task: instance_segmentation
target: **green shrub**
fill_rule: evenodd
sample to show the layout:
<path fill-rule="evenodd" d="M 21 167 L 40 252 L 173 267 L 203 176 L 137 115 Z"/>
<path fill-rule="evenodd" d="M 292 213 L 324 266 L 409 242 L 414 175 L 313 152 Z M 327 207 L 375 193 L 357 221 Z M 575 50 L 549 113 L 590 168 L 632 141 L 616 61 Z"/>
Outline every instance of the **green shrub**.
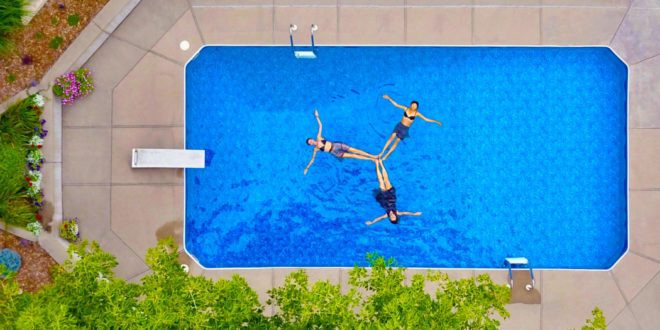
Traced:
<path fill-rule="evenodd" d="M 63 42 L 63 38 L 59 36 L 56 36 L 49 41 L 49 47 L 53 49 L 58 49 L 61 45 Z"/>
<path fill-rule="evenodd" d="M 15 74 L 9 74 L 6 79 L 8 83 L 13 83 L 17 78 Z"/>
<path fill-rule="evenodd" d="M 80 20 L 80 16 L 77 14 L 72 14 L 74 15 L 69 15 L 67 18 L 67 22 L 70 26 L 74 26 L 78 25 L 78 24 Z"/>
<path fill-rule="evenodd" d="M 43 33 L 39 32 L 38 32 L 35 34 L 35 38 L 38 39 L 38 40 L 43 38 Z"/>
<path fill-rule="evenodd" d="M 52 17 L 51 19 L 51 23 L 54 25 L 57 25 L 59 21 L 60 20 L 56 17 Z"/>
<path fill-rule="evenodd" d="M 7 110 L 0 115 L 0 143 L 4 142 L 9 143 L 15 146 L 26 144 L 35 133 L 35 128 L 40 127 L 40 109 L 34 109 L 34 102 L 31 97 L 17 101 L 9 106 Z"/>
<path fill-rule="evenodd" d="M 26 4 L 26 0 L 0 0 L 0 55 L 7 55 L 13 47 L 13 45 L 9 39 L 11 34 L 22 26 L 22 17 L 27 14 L 27 11 L 23 9 Z"/>

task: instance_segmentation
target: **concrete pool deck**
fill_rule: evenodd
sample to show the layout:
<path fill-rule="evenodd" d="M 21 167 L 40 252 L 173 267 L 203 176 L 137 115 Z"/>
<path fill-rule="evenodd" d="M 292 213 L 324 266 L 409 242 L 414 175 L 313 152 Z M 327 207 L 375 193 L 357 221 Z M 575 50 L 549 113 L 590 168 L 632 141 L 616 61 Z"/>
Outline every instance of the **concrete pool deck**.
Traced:
<path fill-rule="evenodd" d="M 288 44 L 288 25 L 295 22 L 300 28 L 295 41 L 307 44 L 306 27 L 313 23 L 320 27 L 315 36 L 318 45 L 336 44 L 539 45 L 609 45 L 629 66 L 629 251 L 610 271 L 536 270 L 537 288 L 541 295 L 541 304 L 509 304 L 510 318 L 503 323 L 502 329 L 563 329 L 582 326 L 595 305 L 603 309 L 610 329 L 653 329 L 660 323 L 660 120 L 660 14 L 660 0 L 406 0 L 344 1 L 278 0 L 142 0 L 133 8 L 137 0 L 111 0 L 106 7 L 117 7 L 113 14 L 131 12 L 117 27 L 115 16 L 104 17 L 102 12 L 79 38 L 92 41 L 73 44 L 67 52 L 98 42 L 102 45 L 81 63 L 92 72 L 96 85 L 95 92 L 80 102 L 62 109 L 61 150 L 44 151 L 55 155 L 44 171 L 45 181 L 59 161 L 61 165 L 62 210 L 64 217 L 79 217 L 82 238 L 96 240 L 120 261 L 115 274 L 134 282 L 149 272 L 144 260 L 146 249 L 155 245 L 158 239 L 172 234 L 182 249 L 183 171 L 174 169 L 130 169 L 131 148 L 183 148 L 183 64 L 204 44 Z M 281 285 L 292 269 L 274 268 L 234 270 L 203 270 L 181 251 L 181 259 L 191 266 L 191 274 L 217 279 L 237 273 L 246 278 L 264 301 L 270 288 Z M 307 269 L 311 280 L 326 279 L 347 285 L 348 269 L 341 268 Z M 486 271 L 497 283 L 506 284 L 506 270 L 443 269 L 453 278 L 468 277 Z M 190 41 L 191 48 L 184 52 L 178 46 L 183 39 Z M 49 180 L 51 186 L 59 181 Z"/>

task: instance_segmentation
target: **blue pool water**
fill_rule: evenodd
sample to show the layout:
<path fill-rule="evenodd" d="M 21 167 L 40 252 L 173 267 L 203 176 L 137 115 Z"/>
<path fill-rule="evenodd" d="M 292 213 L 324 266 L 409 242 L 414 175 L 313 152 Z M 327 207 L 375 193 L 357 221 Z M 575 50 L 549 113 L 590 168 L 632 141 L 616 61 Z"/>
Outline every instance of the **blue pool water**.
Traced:
<path fill-rule="evenodd" d="M 505 256 L 525 256 L 538 268 L 609 268 L 627 248 L 626 66 L 606 48 L 319 47 L 316 60 L 296 60 L 288 47 L 206 47 L 186 66 L 186 149 L 207 149 L 207 168 L 186 170 L 185 248 L 206 267 L 337 266 L 364 265 L 366 252 L 376 252 L 409 267 L 502 267 Z M 443 128 L 417 118 L 410 130 L 410 138 L 403 141 L 384 164 L 397 191 L 399 211 L 423 211 L 420 217 L 403 217 L 397 226 L 385 220 L 368 227 L 364 223 L 384 213 L 371 194 L 378 185 L 373 162 L 350 159 L 339 161 L 328 153 L 319 153 L 306 176 L 302 173 L 313 152 L 304 139 L 315 136 L 318 128 L 313 112 L 318 108 L 323 125 L 323 136 L 331 141 L 340 141 L 377 155 L 403 113 L 383 99 L 385 93 L 404 106 L 417 99 L 420 113 L 443 122 Z"/>

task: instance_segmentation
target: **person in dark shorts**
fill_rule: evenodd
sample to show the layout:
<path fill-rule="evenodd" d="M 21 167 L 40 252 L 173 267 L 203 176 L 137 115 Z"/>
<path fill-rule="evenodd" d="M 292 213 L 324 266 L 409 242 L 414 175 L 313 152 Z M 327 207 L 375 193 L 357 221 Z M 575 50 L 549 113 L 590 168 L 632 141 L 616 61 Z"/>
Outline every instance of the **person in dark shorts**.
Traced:
<path fill-rule="evenodd" d="M 383 95 L 383 98 L 388 100 L 396 107 L 404 110 L 403 116 L 400 122 L 395 127 L 391 135 L 380 154 L 378 155 L 379 159 L 385 152 L 392 141 L 396 138 L 396 139 L 387 153 L 382 159 L 386 160 L 390 154 L 394 151 L 400 141 L 408 137 L 409 137 L 409 130 L 411 125 L 417 116 L 428 122 L 432 122 L 442 126 L 442 124 L 438 121 L 426 118 L 418 110 L 418 101 L 411 101 L 410 107 L 405 107 L 398 104 L 387 95 Z"/>
<path fill-rule="evenodd" d="M 375 190 L 374 193 L 376 199 L 381 206 L 386 210 L 385 214 L 371 221 L 367 221 L 366 224 L 369 225 L 373 224 L 385 218 L 388 218 L 392 224 L 397 224 L 401 215 L 410 215 L 417 216 L 421 215 L 421 212 L 411 213 L 413 212 L 401 212 L 397 210 L 396 201 L 396 190 L 391 184 L 386 170 L 381 160 L 375 160 L 376 166 L 376 170 L 379 182 L 379 189 Z"/>
<path fill-rule="evenodd" d="M 351 158 L 367 160 L 375 160 L 376 156 L 355 148 L 351 147 L 346 144 L 339 142 L 331 142 L 322 138 L 322 125 L 317 110 L 315 110 L 315 115 L 319 125 L 319 129 L 316 140 L 312 138 L 307 138 L 306 143 L 311 146 L 314 146 L 314 149 L 312 158 L 304 171 L 305 176 L 313 161 L 314 162 L 316 153 L 320 150 L 331 154 L 339 159 L 346 158 Z"/>

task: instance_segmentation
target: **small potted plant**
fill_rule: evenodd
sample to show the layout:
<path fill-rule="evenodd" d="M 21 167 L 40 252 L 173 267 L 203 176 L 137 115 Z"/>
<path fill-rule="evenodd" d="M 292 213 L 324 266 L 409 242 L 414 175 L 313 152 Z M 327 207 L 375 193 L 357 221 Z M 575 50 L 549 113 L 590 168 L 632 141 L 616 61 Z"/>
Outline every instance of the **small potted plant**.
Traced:
<path fill-rule="evenodd" d="M 70 72 L 61 76 L 56 79 L 52 89 L 54 95 L 61 98 L 63 105 L 71 104 L 77 99 L 84 97 L 94 90 L 94 86 L 90 71 L 80 67 L 78 70 Z"/>
<path fill-rule="evenodd" d="M 72 219 L 67 219 L 63 221 L 60 227 L 60 237 L 61 237 L 71 242 L 76 242 L 80 239 L 80 235 L 77 217 Z"/>

